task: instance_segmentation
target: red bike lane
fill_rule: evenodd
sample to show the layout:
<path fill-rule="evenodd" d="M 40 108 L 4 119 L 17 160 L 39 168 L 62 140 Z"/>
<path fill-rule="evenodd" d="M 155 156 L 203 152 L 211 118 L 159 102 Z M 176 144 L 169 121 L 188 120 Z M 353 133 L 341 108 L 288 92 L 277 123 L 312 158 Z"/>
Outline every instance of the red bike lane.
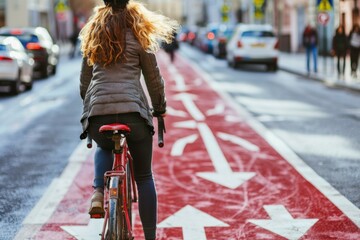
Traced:
<path fill-rule="evenodd" d="M 248 118 L 239 111 L 210 84 L 206 76 L 179 55 L 173 65 L 169 63 L 166 53 L 161 52 L 157 55 L 161 71 L 166 81 L 168 112 L 166 119 L 167 132 L 165 136 L 165 146 L 162 150 L 154 146 L 154 172 L 158 194 L 159 209 L 158 224 L 158 239 L 170 240 L 175 239 L 193 240 L 272 239 L 360 239 L 359 220 L 359 210 L 314 174 L 302 161 L 294 162 L 282 155 L 260 134 L 254 130 Z M 26 219 L 22 232 L 16 239 L 26 236 L 31 236 L 25 239 L 100 239 L 101 220 L 89 220 L 87 212 L 92 191 L 91 187 L 93 171 L 92 152 L 84 155 L 84 161 L 80 164 L 81 168 L 68 185 L 68 189 L 60 198 L 57 203 L 50 204 L 53 208 L 48 217 L 33 221 L 31 216 Z M 133 217 L 136 239 L 143 239 L 139 217 L 135 208 Z M 319 185 L 329 189 L 319 189 Z"/>

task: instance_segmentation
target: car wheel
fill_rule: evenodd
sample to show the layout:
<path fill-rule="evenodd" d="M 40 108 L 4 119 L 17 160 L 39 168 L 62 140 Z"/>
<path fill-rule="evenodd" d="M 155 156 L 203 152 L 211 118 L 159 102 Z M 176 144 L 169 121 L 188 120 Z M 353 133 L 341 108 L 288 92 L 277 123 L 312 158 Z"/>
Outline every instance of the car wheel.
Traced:
<path fill-rule="evenodd" d="M 31 83 L 26 83 L 25 86 L 26 91 L 27 90 L 31 90 L 33 86 L 33 81 L 29 82 Z"/>
<path fill-rule="evenodd" d="M 19 70 L 18 76 L 14 83 L 12 83 L 10 91 L 11 94 L 16 95 L 20 93 L 21 89 L 21 73 Z"/>
<path fill-rule="evenodd" d="M 54 65 L 52 68 L 52 73 L 51 71 L 52 75 L 56 75 L 57 69 L 57 65 Z"/>
<path fill-rule="evenodd" d="M 267 70 L 270 71 L 277 71 L 278 67 L 279 66 L 275 63 L 271 63 L 273 64 L 267 64 Z"/>
<path fill-rule="evenodd" d="M 49 74 L 48 71 L 48 65 L 47 65 L 41 69 L 41 77 L 43 78 L 47 78 Z"/>

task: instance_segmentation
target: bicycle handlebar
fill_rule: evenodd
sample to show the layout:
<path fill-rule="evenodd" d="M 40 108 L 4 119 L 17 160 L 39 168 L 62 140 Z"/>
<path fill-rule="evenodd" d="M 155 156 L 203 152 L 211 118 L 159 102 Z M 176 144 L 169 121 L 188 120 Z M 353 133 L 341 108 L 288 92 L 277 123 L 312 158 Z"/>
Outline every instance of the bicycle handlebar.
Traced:
<path fill-rule="evenodd" d="M 164 118 L 161 116 L 157 116 L 158 126 L 158 145 L 160 148 L 164 147 L 164 133 L 166 133 L 165 123 L 164 122 Z M 87 132 L 85 132 L 81 134 L 80 139 L 84 139 L 87 138 L 87 148 L 92 148 L 92 139 L 89 133 Z"/>
<path fill-rule="evenodd" d="M 164 147 L 164 133 L 166 133 L 166 130 L 164 122 L 164 118 L 161 116 L 157 116 L 158 126 L 158 145 L 160 148 Z"/>
<path fill-rule="evenodd" d="M 89 133 L 87 135 L 87 148 L 90 148 L 88 149 L 92 148 L 92 139 Z"/>

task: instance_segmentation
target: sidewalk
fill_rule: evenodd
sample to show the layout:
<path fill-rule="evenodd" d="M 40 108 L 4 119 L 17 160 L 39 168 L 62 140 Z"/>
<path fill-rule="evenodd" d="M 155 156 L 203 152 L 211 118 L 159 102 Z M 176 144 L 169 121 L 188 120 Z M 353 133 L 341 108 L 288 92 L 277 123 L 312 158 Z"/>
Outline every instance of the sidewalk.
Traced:
<path fill-rule="evenodd" d="M 335 58 L 328 57 L 325 59 L 319 55 L 318 60 L 318 73 L 311 72 L 309 76 L 306 69 L 306 57 L 305 53 L 287 53 L 281 52 L 279 58 L 279 69 L 289 72 L 297 74 L 315 80 L 324 82 L 327 86 L 332 87 L 344 88 L 357 91 L 360 91 L 360 74 L 357 78 L 351 77 L 350 62 L 349 56 L 346 60 L 346 64 L 345 75 L 341 80 L 338 76 L 337 71 L 337 63 Z"/>

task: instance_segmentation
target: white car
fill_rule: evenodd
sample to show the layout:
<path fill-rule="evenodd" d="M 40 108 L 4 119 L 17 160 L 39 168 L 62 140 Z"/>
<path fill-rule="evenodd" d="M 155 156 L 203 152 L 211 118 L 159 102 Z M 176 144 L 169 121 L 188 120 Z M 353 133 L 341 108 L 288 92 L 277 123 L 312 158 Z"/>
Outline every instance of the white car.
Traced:
<path fill-rule="evenodd" d="M 277 62 L 279 53 L 279 42 L 277 38 L 274 34 L 272 27 L 270 25 L 254 24 L 238 24 L 236 27 L 232 36 L 228 42 L 226 47 L 227 53 L 227 61 L 229 66 L 236 67 L 242 63 L 251 63 L 266 64 L 269 71 L 270 70 L 277 70 L 278 66 Z"/>
<path fill-rule="evenodd" d="M 31 89 L 33 84 L 33 72 L 34 60 L 29 57 L 25 49 L 21 43 L 17 38 L 13 37 L 0 37 L 0 85 L 5 86 L 3 85 L 10 86 L 10 91 L 14 94 L 18 94 L 21 90 L 21 86 L 24 85 L 26 89 Z"/>

